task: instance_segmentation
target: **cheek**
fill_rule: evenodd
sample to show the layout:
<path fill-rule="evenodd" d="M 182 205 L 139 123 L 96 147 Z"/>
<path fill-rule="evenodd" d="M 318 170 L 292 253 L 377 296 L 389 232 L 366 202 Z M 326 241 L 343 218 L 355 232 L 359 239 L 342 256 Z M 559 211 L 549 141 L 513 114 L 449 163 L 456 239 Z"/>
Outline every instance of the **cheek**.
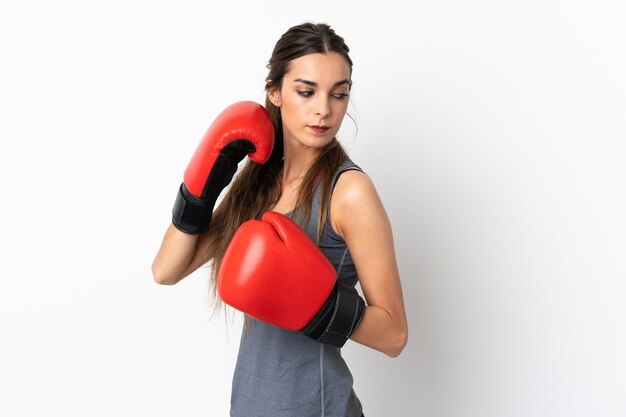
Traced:
<path fill-rule="evenodd" d="M 281 114 L 283 125 L 290 130 L 296 129 L 298 125 L 301 125 L 300 121 L 302 118 L 299 114 L 298 106 L 297 106 L 292 102 L 283 102 L 283 105 L 281 107 Z"/>
<path fill-rule="evenodd" d="M 348 106 L 348 102 L 347 100 L 345 101 L 341 101 L 337 102 L 334 108 L 336 116 L 342 117 L 346 114 Z"/>
<path fill-rule="evenodd" d="M 302 117 L 306 114 L 307 108 L 307 103 L 303 102 L 298 96 L 294 98 L 290 98 L 284 101 L 282 106 L 281 106 L 283 118 L 297 119 Z"/>

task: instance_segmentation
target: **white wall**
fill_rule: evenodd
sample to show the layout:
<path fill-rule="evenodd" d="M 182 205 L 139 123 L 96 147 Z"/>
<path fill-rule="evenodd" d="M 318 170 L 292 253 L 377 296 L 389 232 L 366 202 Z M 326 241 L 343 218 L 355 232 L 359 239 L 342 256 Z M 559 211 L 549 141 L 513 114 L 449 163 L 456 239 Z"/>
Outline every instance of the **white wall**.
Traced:
<path fill-rule="evenodd" d="M 626 416 L 625 256 L 626 252 L 626 123 L 626 7 L 622 1 L 412 2 L 386 1 L 371 7 L 363 2 L 154 2 L 138 1 L 5 1 L 0 7 L 0 186 L 3 194 L 0 221 L 0 416 L 227 416 L 230 384 L 237 349 L 240 321 L 227 329 L 222 319 L 210 320 L 206 270 L 198 272 L 174 287 L 161 287 L 153 283 L 149 268 L 170 217 L 171 207 L 186 164 L 210 121 L 224 106 L 244 98 L 262 102 L 265 66 L 276 38 L 290 26 L 308 20 L 329 22 L 347 39 L 355 64 L 352 112 L 359 125 L 358 135 L 348 120 L 341 135 L 352 157 L 372 176 L 392 220 L 410 323 L 410 343 L 397 360 L 352 343 L 344 351 L 367 416 L 485 417 Z"/>

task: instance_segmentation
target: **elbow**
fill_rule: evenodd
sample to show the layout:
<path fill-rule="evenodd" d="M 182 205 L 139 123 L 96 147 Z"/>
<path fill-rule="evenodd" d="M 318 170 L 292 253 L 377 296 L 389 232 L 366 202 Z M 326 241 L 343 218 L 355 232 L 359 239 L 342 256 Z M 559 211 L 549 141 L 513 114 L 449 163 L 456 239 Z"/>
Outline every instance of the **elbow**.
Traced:
<path fill-rule="evenodd" d="M 166 273 L 163 268 L 159 266 L 159 264 L 155 261 L 152 265 L 151 269 L 152 271 L 154 281 L 158 284 L 163 285 L 173 285 L 179 281 L 170 274 Z"/>
<path fill-rule="evenodd" d="M 405 347 L 408 341 L 408 331 L 404 331 L 397 334 L 393 341 L 390 345 L 385 353 L 392 358 L 396 358 L 401 354 Z"/>

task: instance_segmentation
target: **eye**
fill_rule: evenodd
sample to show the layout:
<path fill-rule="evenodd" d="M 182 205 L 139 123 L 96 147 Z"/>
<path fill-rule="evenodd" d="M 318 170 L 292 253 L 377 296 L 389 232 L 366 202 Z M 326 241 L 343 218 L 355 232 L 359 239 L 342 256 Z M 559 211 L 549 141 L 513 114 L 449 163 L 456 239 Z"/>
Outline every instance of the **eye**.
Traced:
<path fill-rule="evenodd" d="M 309 97 L 313 95 L 313 91 L 309 90 L 298 90 L 297 93 L 302 96 L 305 97 Z"/>
<path fill-rule="evenodd" d="M 349 94 L 345 93 L 336 93 L 332 95 L 335 98 L 339 100 L 343 100 L 349 97 Z"/>

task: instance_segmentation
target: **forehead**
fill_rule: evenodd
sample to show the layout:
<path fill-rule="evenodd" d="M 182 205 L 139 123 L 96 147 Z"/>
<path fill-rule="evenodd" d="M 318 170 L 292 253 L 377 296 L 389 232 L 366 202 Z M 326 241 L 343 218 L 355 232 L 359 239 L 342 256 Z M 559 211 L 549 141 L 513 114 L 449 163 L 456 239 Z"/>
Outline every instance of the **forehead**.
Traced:
<path fill-rule="evenodd" d="M 285 75 L 285 79 L 289 81 L 300 78 L 316 82 L 320 84 L 328 83 L 333 84 L 338 81 L 346 79 L 350 79 L 350 66 L 344 57 L 338 53 L 333 52 L 323 54 L 319 53 L 309 54 L 295 59 L 291 61 L 289 70 Z"/>

